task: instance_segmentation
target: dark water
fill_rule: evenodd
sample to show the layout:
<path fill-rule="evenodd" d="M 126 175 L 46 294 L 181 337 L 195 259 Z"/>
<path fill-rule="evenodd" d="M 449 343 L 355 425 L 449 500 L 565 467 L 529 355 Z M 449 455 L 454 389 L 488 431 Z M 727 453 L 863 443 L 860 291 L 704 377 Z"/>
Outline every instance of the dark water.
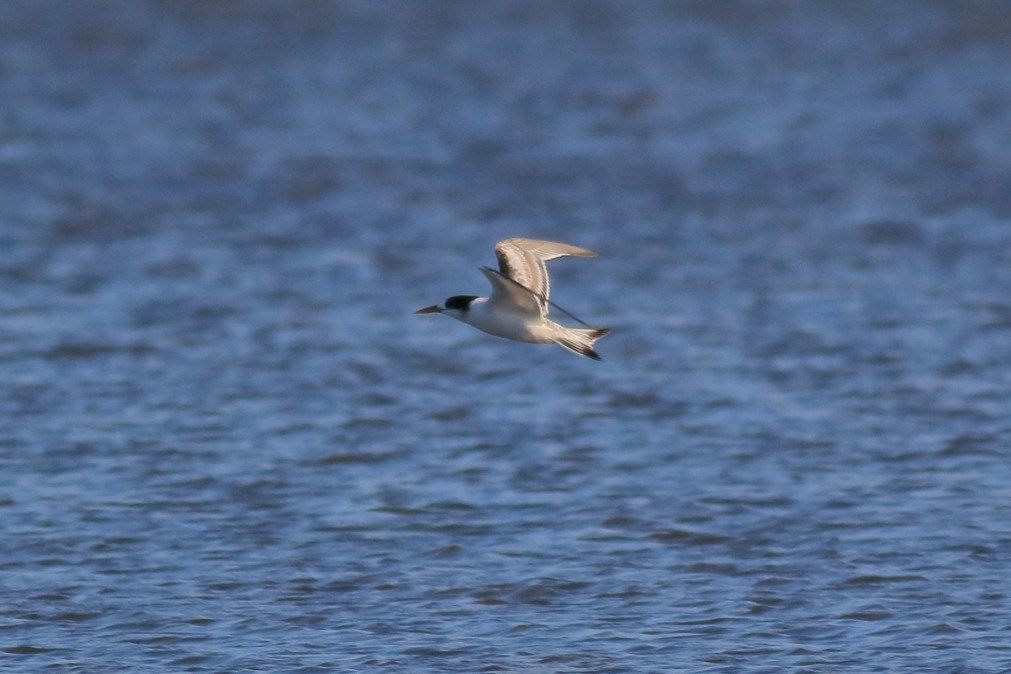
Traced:
<path fill-rule="evenodd" d="M 240 2 L 7 0 L 0 11 L 0 670 L 14 672 L 1007 672 L 1011 663 L 1011 7 L 987 2 Z M 483 293 L 494 241 L 516 234 L 558 239 L 598 250 L 599 259 L 554 262 L 556 300 L 585 318 L 613 328 L 597 364 L 555 348 L 512 344 L 413 310 L 457 293 Z"/>

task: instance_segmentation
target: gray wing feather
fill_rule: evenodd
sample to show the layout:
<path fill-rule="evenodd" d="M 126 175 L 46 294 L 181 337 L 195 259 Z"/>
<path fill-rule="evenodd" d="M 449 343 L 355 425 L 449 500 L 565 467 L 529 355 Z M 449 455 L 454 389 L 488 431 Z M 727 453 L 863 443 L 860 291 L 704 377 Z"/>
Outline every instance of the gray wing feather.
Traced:
<path fill-rule="evenodd" d="M 488 267 L 482 267 L 481 270 L 489 281 L 492 287 L 492 292 L 489 298 L 489 305 L 506 305 L 505 310 L 526 312 L 543 317 L 547 312 L 547 303 L 530 290 L 497 271 Z"/>
<path fill-rule="evenodd" d="M 512 238 L 499 242 L 496 246 L 496 254 L 501 274 L 529 289 L 536 295 L 543 298 L 545 305 L 550 297 L 550 282 L 545 262 L 564 256 L 596 257 L 593 251 L 568 244 L 541 240 L 518 238 Z"/>

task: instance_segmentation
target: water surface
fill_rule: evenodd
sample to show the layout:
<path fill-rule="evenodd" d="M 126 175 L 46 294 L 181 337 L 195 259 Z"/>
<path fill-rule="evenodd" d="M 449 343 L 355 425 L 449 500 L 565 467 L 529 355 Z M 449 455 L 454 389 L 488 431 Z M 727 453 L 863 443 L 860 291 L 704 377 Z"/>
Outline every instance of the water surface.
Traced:
<path fill-rule="evenodd" d="M 0 5 L 0 659 L 4 671 L 101 672 L 999 672 L 1011 669 L 1008 569 L 1011 562 L 1011 153 L 1011 11 L 994 2 L 712 3 L 72 2 L 17 0 Z M 553 262 L 554 299 L 583 318 L 613 328 L 597 364 L 559 349 L 507 343 L 443 318 L 410 313 L 453 294 L 486 292 L 478 266 L 492 263 L 495 241 L 518 235 L 564 240 L 599 251 L 599 259 Z"/>

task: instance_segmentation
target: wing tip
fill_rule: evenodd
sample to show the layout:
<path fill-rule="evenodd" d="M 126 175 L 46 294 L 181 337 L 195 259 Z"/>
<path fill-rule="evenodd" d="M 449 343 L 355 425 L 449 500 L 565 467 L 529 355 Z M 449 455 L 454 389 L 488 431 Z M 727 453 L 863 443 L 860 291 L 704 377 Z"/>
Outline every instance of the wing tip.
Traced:
<path fill-rule="evenodd" d="M 500 251 L 502 247 L 515 246 L 521 249 L 525 249 L 528 245 L 549 245 L 561 247 L 565 249 L 564 255 L 587 257 L 597 257 L 597 253 L 591 250 L 571 244 L 540 239 L 536 239 L 523 237 L 511 237 L 498 242 L 495 247 L 496 251 Z"/>

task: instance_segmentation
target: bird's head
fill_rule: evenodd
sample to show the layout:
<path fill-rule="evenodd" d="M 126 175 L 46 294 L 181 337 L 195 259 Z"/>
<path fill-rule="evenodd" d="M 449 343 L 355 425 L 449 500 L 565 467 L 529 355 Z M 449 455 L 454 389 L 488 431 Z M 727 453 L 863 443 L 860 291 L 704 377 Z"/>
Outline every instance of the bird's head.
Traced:
<path fill-rule="evenodd" d="M 443 313 L 458 318 L 463 315 L 469 310 L 471 302 L 479 297 L 476 296 L 462 295 L 448 297 L 442 305 L 434 305 L 423 308 L 415 312 L 416 314 L 439 313 Z"/>

